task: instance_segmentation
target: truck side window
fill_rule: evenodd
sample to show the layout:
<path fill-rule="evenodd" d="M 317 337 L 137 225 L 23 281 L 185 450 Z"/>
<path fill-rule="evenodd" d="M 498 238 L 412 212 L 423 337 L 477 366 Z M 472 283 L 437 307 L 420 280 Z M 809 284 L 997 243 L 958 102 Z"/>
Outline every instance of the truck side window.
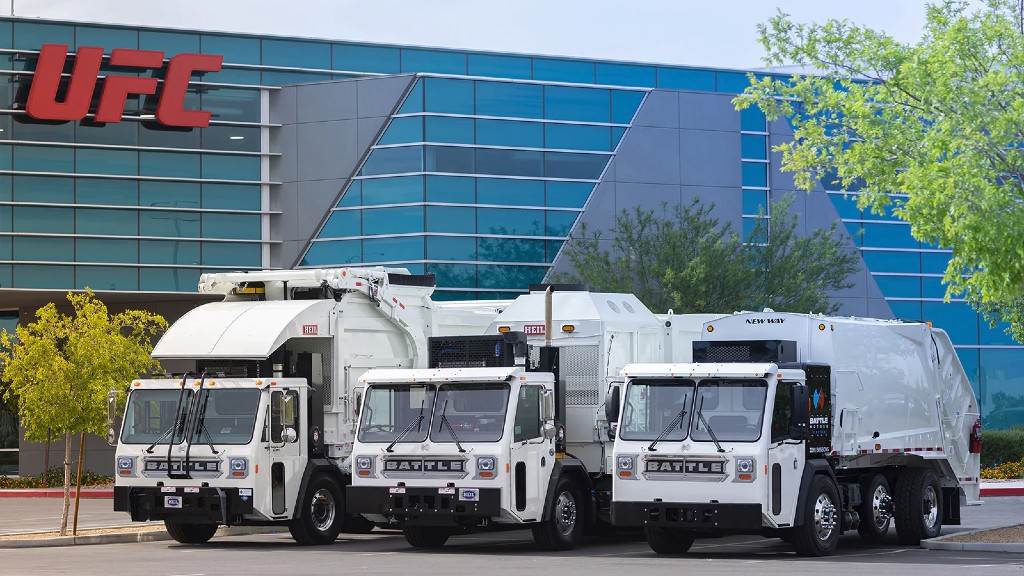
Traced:
<path fill-rule="evenodd" d="M 541 388 L 536 386 L 525 386 L 520 389 L 516 411 L 514 427 L 514 441 L 518 442 L 540 437 L 541 431 L 540 405 L 541 401 Z"/>
<path fill-rule="evenodd" d="M 271 411 L 271 441 L 275 443 L 282 442 L 282 433 L 285 427 L 289 427 L 298 429 L 298 408 L 299 400 L 297 392 L 293 389 L 288 391 L 274 391 L 271 396 L 271 401 L 270 405 Z M 285 394 L 289 395 L 292 399 L 286 408 L 285 398 Z"/>
<path fill-rule="evenodd" d="M 793 383 L 789 382 L 779 382 L 776 389 L 771 427 L 771 442 L 778 442 L 788 438 L 791 426 L 792 418 L 791 410 L 792 408 L 792 397 Z"/>

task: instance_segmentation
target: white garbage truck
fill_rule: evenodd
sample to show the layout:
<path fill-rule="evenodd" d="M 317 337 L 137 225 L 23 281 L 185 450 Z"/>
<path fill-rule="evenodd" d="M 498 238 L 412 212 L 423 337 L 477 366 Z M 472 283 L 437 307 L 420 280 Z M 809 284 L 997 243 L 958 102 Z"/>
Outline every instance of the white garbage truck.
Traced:
<path fill-rule="evenodd" d="M 978 402 L 947 334 L 925 323 L 770 312 L 730 314 L 705 324 L 700 340 L 693 343 L 693 363 L 633 364 L 625 367 L 623 392 L 610 394 L 609 419 L 616 420 L 612 517 L 616 525 L 643 527 L 651 549 L 662 554 L 686 553 L 697 535 L 734 532 L 760 533 L 790 541 L 800 555 L 817 556 L 832 554 L 843 531 L 856 530 L 866 542 L 882 541 L 894 521 L 899 541 L 907 544 L 937 536 L 943 524 L 959 524 L 961 504 L 979 504 L 980 428 Z"/>
<path fill-rule="evenodd" d="M 354 473 L 347 506 L 376 523 L 400 527 L 412 547 L 441 547 L 451 535 L 490 528 L 531 527 L 537 544 L 546 549 L 569 549 L 578 542 L 585 528 L 610 522 L 612 442 L 603 406 L 607 390 L 619 387 L 621 368 L 632 362 L 664 362 L 682 339 L 697 337 L 706 317 L 654 316 L 634 295 L 587 292 L 564 286 L 552 294 L 535 285 L 529 295 L 520 296 L 493 321 L 489 337 L 432 339 L 431 368 L 416 370 L 374 369 L 359 379 L 366 386 L 353 453 Z"/>
<path fill-rule="evenodd" d="M 350 478 L 356 399 L 352 390 L 362 373 L 373 367 L 426 367 L 429 336 L 483 333 L 506 302 L 432 302 L 433 276 L 411 275 L 405 269 L 343 268 L 209 274 L 200 278 L 199 292 L 224 295 L 224 300 L 199 306 L 175 322 L 156 344 L 152 356 L 162 361 L 184 361 L 195 366 L 181 376 L 138 380 L 130 383 L 120 431 L 115 430 L 112 393 L 109 440 L 116 444 L 114 510 L 129 512 L 133 521 L 163 520 L 170 535 L 182 543 L 201 543 L 211 539 L 219 525 L 282 525 L 302 544 L 330 544 L 343 528 L 350 531 L 372 530 L 372 524 L 345 511 L 345 494 Z"/>

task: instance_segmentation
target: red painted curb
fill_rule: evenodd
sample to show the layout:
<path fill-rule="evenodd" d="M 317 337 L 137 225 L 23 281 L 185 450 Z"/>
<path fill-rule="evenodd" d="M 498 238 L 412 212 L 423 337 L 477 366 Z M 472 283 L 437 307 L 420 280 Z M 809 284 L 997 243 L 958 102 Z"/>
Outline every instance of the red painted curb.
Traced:
<path fill-rule="evenodd" d="M 55 490 L 43 489 L 9 489 L 5 490 L 0 490 L 0 498 L 63 498 L 63 490 L 59 489 Z M 113 498 L 113 489 L 101 489 L 99 490 L 83 490 L 81 494 L 81 499 L 109 499 Z M 71 499 L 75 498 L 75 492 L 73 489 L 70 493 Z"/>
<path fill-rule="evenodd" d="M 1024 496 L 1024 488 L 982 488 L 980 491 L 980 495 L 993 497 L 1000 496 Z"/>

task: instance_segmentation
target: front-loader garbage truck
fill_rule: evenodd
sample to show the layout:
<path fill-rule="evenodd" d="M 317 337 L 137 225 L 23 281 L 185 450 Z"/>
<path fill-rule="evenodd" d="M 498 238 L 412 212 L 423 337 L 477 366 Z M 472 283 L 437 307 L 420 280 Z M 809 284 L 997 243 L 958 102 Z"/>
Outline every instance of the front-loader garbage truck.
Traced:
<path fill-rule="evenodd" d="M 330 544 L 342 530 L 365 531 L 374 526 L 345 510 L 345 494 L 351 479 L 351 451 L 358 398 L 353 391 L 358 378 L 371 367 L 413 368 L 426 366 L 428 337 L 484 333 L 504 302 L 432 302 L 433 277 L 412 275 L 403 269 L 338 268 L 202 275 L 199 291 L 224 295 L 224 300 L 199 306 L 175 322 L 157 343 L 151 355 L 160 360 L 194 362 L 194 368 L 179 376 L 131 381 L 119 434 L 112 422 L 108 438 L 116 444 L 114 510 L 128 512 L 134 521 L 163 520 L 171 536 L 181 543 L 206 543 L 220 526 L 285 525 L 299 544 Z"/>

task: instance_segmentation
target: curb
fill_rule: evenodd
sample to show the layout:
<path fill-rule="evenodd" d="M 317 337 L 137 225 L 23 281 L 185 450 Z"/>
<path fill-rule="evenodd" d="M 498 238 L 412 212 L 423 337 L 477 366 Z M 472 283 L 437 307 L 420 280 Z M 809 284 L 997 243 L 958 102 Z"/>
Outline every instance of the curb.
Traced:
<path fill-rule="evenodd" d="M 1002 488 L 991 487 L 987 488 L 980 488 L 980 496 L 996 497 L 1003 496 L 1024 496 L 1024 487 L 1010 487 Z"/>
<path fill-rule="evenodd" d="M 921 541 L 920 547 L 925 549 L 951 551 L 998 552 L 1024 554 L 1024 544 L 1020 543 L 967 542 L 945 542 L 949 538 L 998 529 L 999 527 L 958 532 Z"/>
<path fill-rule="evenodd" d="M 62 489 L 4 489 L 0 491 L 0 498 L 63 498 L 64 493 Z M 113 499 L 113 489 L 97 489 L 95 490 L 82 490 L 80 498 L 85 499 Z M 75 490 L 71 490 L 70 497 L 74 499 L 76 494 Z"/>
<path fill-rule="evenodd" d="M 52 538 L 21 540 L 0 540 L 0 549 L 36 548 L 47 547 L 60 547 L 78 545 L 113 544 L 164 541 L 173 540 L 164 529 L 144 532 L 130 532 L 124 533 L 58 537 Z M 257 534 L 272 534 L 283 533 L 278 527 L 220 527 L 214 537 L 221 537 Z"/>

